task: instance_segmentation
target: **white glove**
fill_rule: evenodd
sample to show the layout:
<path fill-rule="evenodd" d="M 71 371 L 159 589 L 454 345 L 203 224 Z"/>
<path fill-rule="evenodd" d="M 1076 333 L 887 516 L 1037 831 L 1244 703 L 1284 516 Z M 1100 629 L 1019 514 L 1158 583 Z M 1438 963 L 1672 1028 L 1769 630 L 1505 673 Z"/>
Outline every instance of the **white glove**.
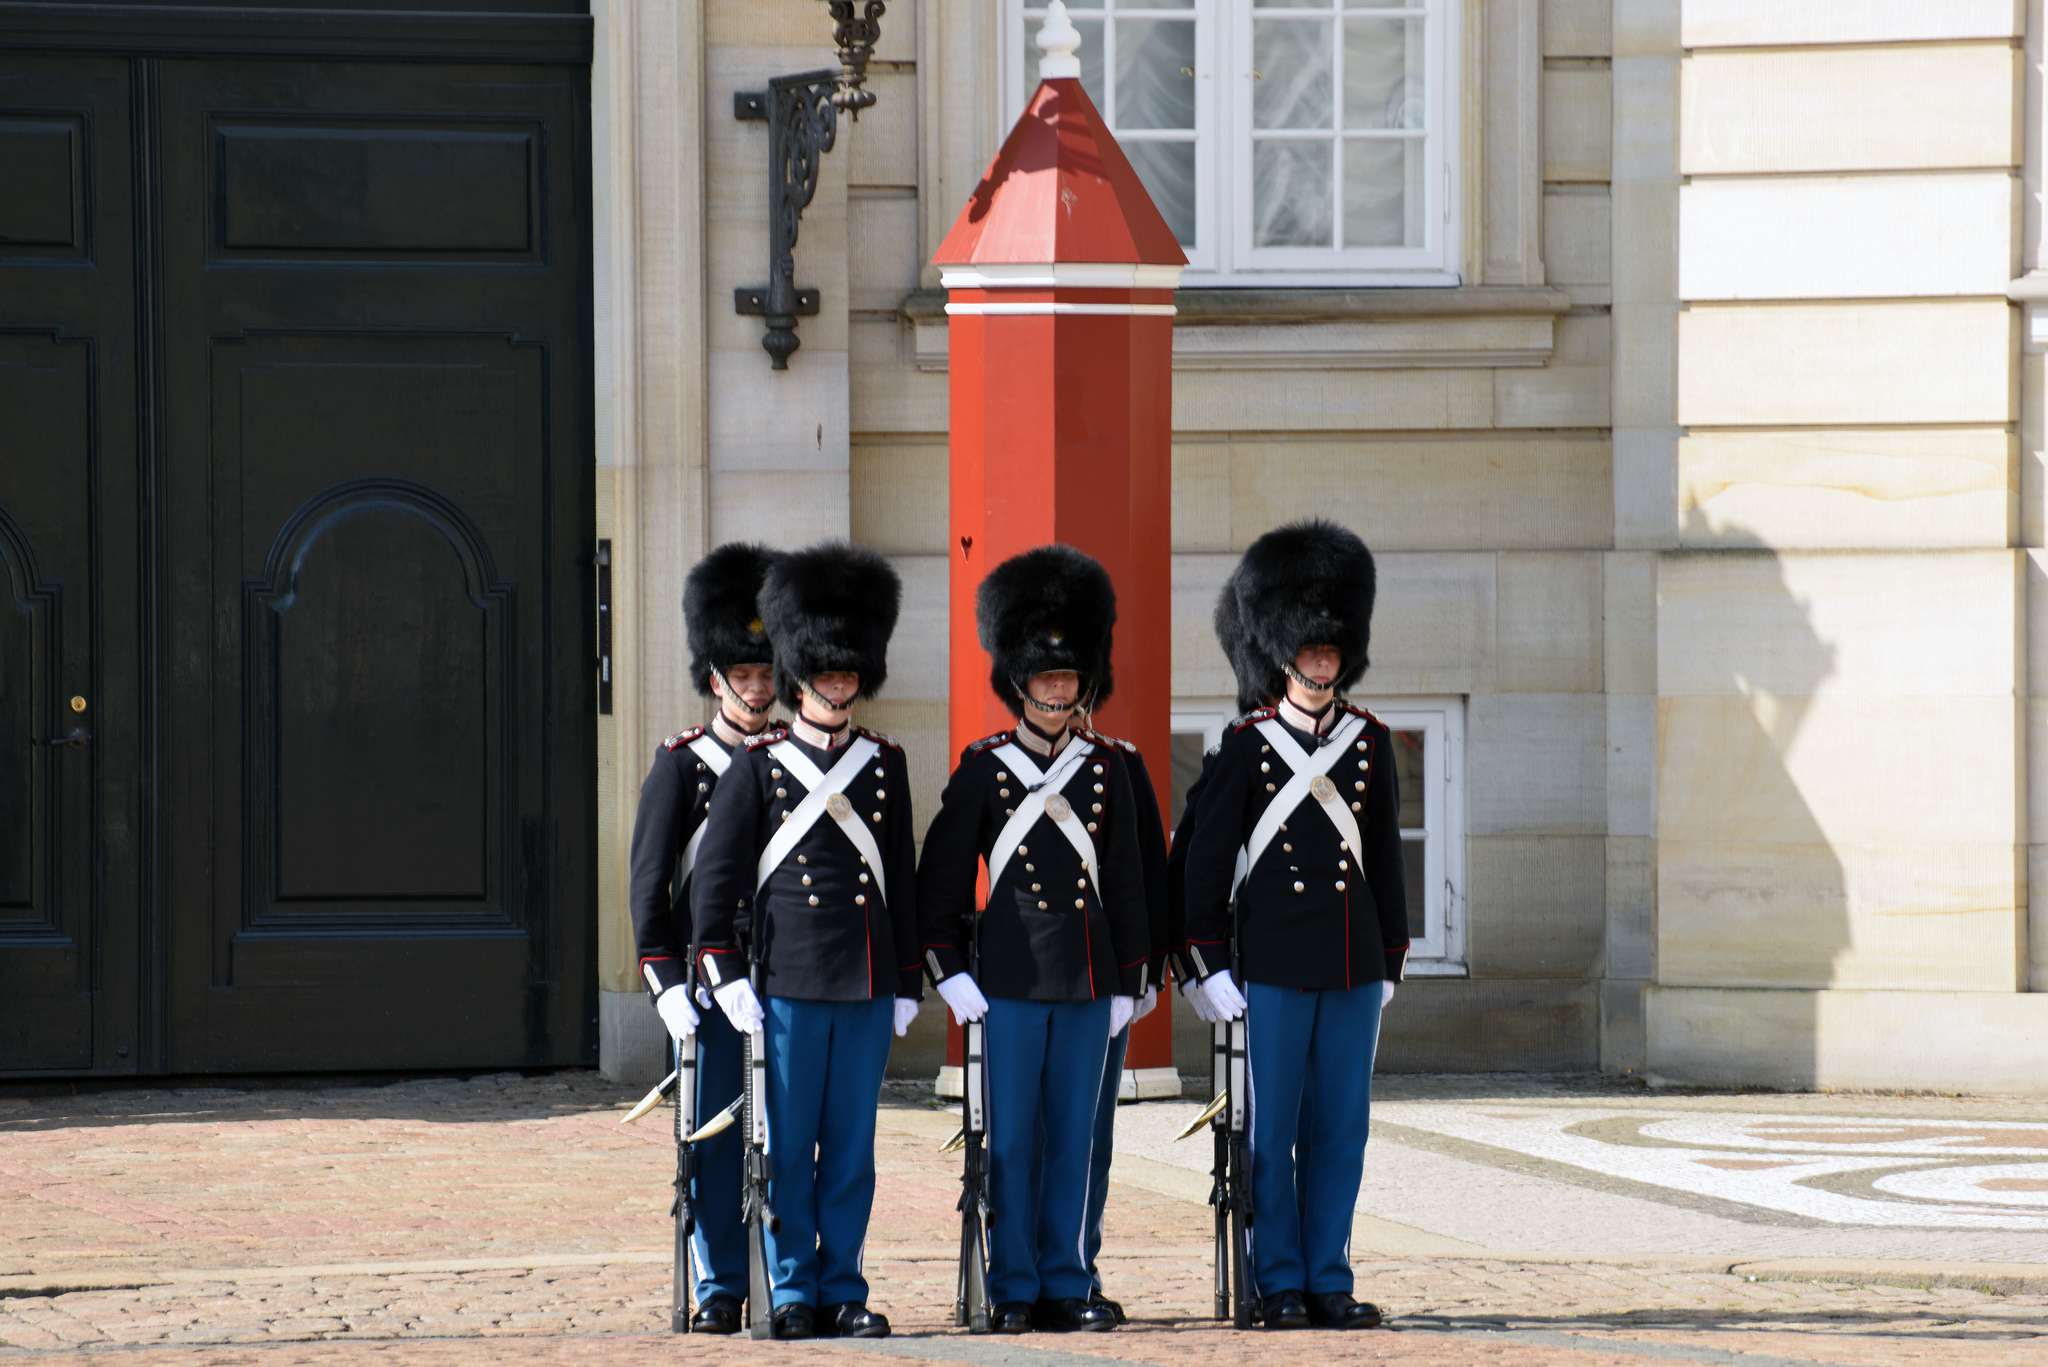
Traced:
<path fill-rule="evenodd" d="M 1158 990 L 1156 986 L 1148 986 L 1144 996 L 1139 1000 L 1134 1014 L 1132 1018 L 1134 1022 L 1142 1019 L 1157 1007 L 1158 999 Z"/>
<path fill-rule="evenodd" d="M 1237 1020 L 1246 1010 L 1246 1000 L 1234 982 L 1230 970 L 1222 969 L 1207 978 L 1202 985 L 1204 995 L 1214 1014 L 1212 1019 L 1219 1022 Z"/>
<path fill-rule="evenodd" d="M 1110 1001 L 1110 1013 L 1109 1034 L 1112 1039 L 1127 1027 L 1132 1019 L 1136 1006 L 1136 999 L 1130 996 L 1114 995 Z"/>
<path fill-rule="evenodd" d="M 1389 979 L 1382 982 L 1382 1010 L 1391 1002 L 1395 993 L 1396 984 Z"/>
<path fill-rule="evenodd" d="M 673 1038 L 679 1041 L 695 1033 L 700 1021 L 699 1012 L 691 1001 L 689 989 L 672 987 L 655 999 L 657 1012 Z"/>
<path fill-rule="evenodd" d="M 761 1029 L 765 1019 L 763 1008 L 747 979 L 740 978 L 715 988 L 714 999 L 734 1029 L 743 1034 L 751 1034 Z"/>
<path fill-rule="evenodd" d="M 894 1034 L 898 1037 L 903 1037 L 919 1013 L 921 1002 L 907 998 L 897 997 L 894 1006 Z"/>
<path fill-rule="evenodd" d="M 1217 1023 L 1217 1019 L 1199 980 L 1190 980 L 1181 984 L 1182 993 L 1199 1019 L 1206 1023 L 1212 1024 Z"/>
<path fill-rule="evenodd" d="M 938 983 L 938 991 L 951 1009 L 957 1024 L 964 1025 L 982 1019 L 989 1009 L 987 1001 L 971 976 L 961 972 L 948 977 Z"/>

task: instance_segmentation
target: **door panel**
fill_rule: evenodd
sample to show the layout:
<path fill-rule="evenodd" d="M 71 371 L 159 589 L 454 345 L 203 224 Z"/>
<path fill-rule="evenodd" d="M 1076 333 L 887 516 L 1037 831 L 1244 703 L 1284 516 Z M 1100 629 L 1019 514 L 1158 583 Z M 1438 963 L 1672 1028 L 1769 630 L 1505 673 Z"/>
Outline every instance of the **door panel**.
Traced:
<path fill-rule="evenodd" d="M 180 1070 L 516 1065 L 580 1061 L 590 1053 L 594 700 L 587 584 L 590 526 L 587 211 L 581 196 L 546 189 L 585 184 L 587 83 L 580 68 L 165 61 L 162 65 L 171 754 L 171 1061 Z"/>
<path fill-rule="evenodd" d="M 136 1067 L 137 785 L 134 583 L 133 305 L 128 221 L 128 81 L 124 64 L 101 59 L 11 58 L 0 71 L 0 366 L 0 871 L 0 1073 Z"/>

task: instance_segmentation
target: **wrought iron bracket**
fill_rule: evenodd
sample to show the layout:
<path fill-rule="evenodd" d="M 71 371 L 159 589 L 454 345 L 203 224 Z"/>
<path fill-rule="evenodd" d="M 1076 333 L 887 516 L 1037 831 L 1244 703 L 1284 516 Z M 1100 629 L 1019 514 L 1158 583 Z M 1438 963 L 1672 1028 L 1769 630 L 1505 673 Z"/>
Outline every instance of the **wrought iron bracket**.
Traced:
<path fill-rule="evenodd" d="M 816 289 L 799 289 L 795 283 L 794 249 L 798 239 L 802 213 L 815 196 L 823 156 L 831 151 L 836 140 L 840 71 L 822 70 L 771 79 L 769 91 L 735 93 L 734 116 L 741 120 L 763 120 L 769 123 L 769 280 L 765 286 L 735 289 L 736 312 L 764 317 L 768 328 L 761 341 L 776 371 L 787 369 L 788 359 L 802 344 L 796 334 L 797 317 L 817 314 L 820 300 Z"/>

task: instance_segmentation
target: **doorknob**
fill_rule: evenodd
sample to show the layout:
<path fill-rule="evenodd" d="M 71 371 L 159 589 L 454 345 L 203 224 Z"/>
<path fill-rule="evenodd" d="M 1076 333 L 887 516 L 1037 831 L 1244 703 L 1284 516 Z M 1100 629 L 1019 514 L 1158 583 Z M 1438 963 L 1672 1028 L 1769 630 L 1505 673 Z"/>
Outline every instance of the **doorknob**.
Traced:
<path fill-rule="evenodd" d="M 68 735 L 34 742 L 31 743 L 57 747 L 82 748 L 92 740 L 92 733 L 86 728 L 81 726 L 73 729 Z"/>

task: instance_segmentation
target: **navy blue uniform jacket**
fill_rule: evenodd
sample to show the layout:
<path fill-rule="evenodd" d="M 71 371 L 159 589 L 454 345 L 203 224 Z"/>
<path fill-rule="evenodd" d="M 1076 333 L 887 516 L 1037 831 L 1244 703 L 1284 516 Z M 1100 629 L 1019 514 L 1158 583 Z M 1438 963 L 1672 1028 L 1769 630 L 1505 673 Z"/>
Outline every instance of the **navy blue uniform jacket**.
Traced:
<path fill-rule="evenodd" d="M 1400 833 L 1398 785 L 1389 729 L 1367 712 L 1340 702 L 1341 713 L 1365 717 L 1365 728 L 1328 773 L 1343 796 L 1357 801 L 1364 870 L 1356 869 L 1336 830 L 1312 797 L 1303 799 L 1250 871 L 1238 896 L 1238 944 L 1244 982 L 1312 989 L 1340 989 L 1402 977 L 1409 941 Z M 1233 720 L 1211 764 L 1186 850 L 1186 910 L 1189 950 L 1207 973 L 1228 966 L 1231 882 L 1237 855 L 1288 774 L 1256 727 L 1277 713 L 1263 708 Z M 1289 727 L 1297 746 L 1314 756 L 1328 740 Z"/>
<path fill-rule="evenodd" d="M 853 734 L 877 741 L 881 748 L 845 792 L 856 814 L 874 832 L 886 880 L 886 899 L 856 848 L 829 815 L 822 815 L 756 894 L 756 863 L 786 813 L 795 810 L 807 789 L 772 756 L 769 745 L 788 740 L 826 774 L 847 753 L 844 746 L 826 752 L 797 740 L 782 723 L 750 739 L 718 786 L 692 880 L 691 901 L 701 975 L 712 988 L 747 974 L 745 954 L 738 933 L 741 919 L 751 912 L 765 995 L 824 1001 L 851 1001 L 887 996 L 922 998 L 918 945 L 916 863 L 910 793 L 903 750 L 885 737 L 856 727 Z"/>
<path fill-rule="evenodd" d="M 695 727 L 674 734 L 658 747 L 643 786 L 631 842 L 630 863 L 630 903 L 643 982 L 650 968 L 663 990 L 686 980 L 691 928 L 687 886 L 681 876 L 679 861 L 684 848 L 703 820 L 719 776 L 694 753 L 689 744 L 708 733 L 706 728 Z M 712 742 L 729 751 L 713 731 Z"/>
<path fill-rule="evenodd" d="M 1101 883 L 1098 890 L 1087 877 L 1079 854 L 1051 820 L 1043 815 L 1031 827 L 990 892 L 980 923 L 979 985 L 985 996 L 1046 1001 L 1085 1001 L 1113 995 L 1141 995 L 1150 951 L 1147 891 L 1136 834 L 1137 808 L 1121 750 L 1098 743 L 1059 790 L 1090 829 Z M 926 964 L 936 982 L 967 969 L 966 947 L 979 869 L 1027 788 L 995 751 L 1015 734 L 1005 730 L 965 748 L 926 837 L 919 873 L 920 926 Z M 1055 762 L 1034 754 L 1031 759 L 1045 770 Z"/>

